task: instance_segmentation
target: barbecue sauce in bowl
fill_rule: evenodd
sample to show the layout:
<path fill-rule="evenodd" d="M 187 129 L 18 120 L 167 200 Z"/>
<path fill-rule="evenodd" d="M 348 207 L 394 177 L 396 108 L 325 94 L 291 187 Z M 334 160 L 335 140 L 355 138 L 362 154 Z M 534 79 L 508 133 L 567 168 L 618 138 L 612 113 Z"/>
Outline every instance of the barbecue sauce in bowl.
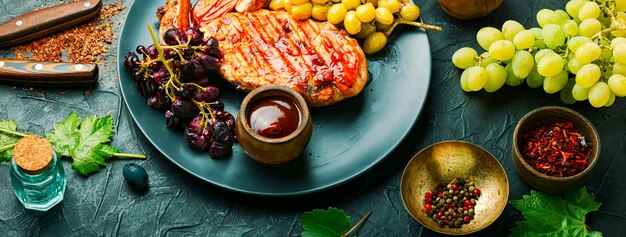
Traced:
<path fill-rule="evenodd" d="M 288 136 L 298 128 L 301 122 L 301 112 L 295 101 L 283 96 L 269 96 L 261 99 L 252 105 L 248 111 L 247 116 L 250 128 L 256 133 L 264 137 L 271 138 L 280 138 Z"/>

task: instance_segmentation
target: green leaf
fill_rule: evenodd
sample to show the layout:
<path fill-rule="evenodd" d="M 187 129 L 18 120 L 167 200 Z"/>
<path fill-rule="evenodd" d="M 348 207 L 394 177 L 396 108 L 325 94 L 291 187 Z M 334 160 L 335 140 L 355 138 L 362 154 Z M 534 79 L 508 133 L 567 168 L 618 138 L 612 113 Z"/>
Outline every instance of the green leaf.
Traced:
<path fill-rule="evenodd" d="M 79 136 L 77 136 L 77 130 L 80 123 L 80 119 L 76 113 L 72 112 L 66 119 L 58 124 L 54 125 L 54 130 L 52 134 L 46 132 L 45 136 L 52 144 L 54 150 L 59 156 L 71 157 L 71 150 L 75 147 L 78 142 Z"/>
<path fill-rule="evenodd" d="M 13 135 L 7 134 L 0 132 L 0 147 L 2 147 L 8 145 L 15 144 L 20 138 L 20 137 Z M 17 131 L 17 125 L 15 121 L 9 120 L 5 120 L 7 121 L 0 121 L 0 128 L 6 129 L 12 131 Z M 11 149 L 4 151 L 0 152 L 0 162 L 9 161 L 10 161 L 12 157 L 13 149 Z"/>
<path fill-rule="evenodd" d="M 539 236 L 554 237 L 563 236 L 579 237 L 594 236 L 601 237 L 602 233 L 595 231 L 591 232 L 587 230 L 585 223 L 587 213 L 598 210 L 602 203 L 595 202 L 593 194 L 587 192 L 586 187 L 582 187 L 574 191 L 562 195 L 549 194 L 532 190 L 530 195 L 524 195 L 522 200 L 511 200 L 511 205 L 522 212 L 525 220 L 517 222 L 517 226 L 513 228 L 510 236 L 514 237 Z"/>
<path fill-rule="evenodd" d="M 345 231 L 346 231 L 351 227 L 350 222 L 350 217 L 343 211 L 336 208 L 329 208 L 326 210 L 317 209 L 310 212 L 306 212 L 301 216 L 299 220 L 304 230 L 302 234 L 303 237 L 334 237 L 338 236 L 341 237 Z"/>
<path fill-rule="evenodd" d="M 118 150 L 106 144 L 110 141 L 113 134 L 113 119 L 110 115 L 99 119 L 95 116 L 85 118 L 81 121 L 77 114 L 73 112 L 70 116 L 60 123 L 54 126 L 54 132 L 51 134 L 46 134 L 46 138 L 50 140 L 56 153 L 62 156 L 73 158 L 72 168 L 82 175 L 87 175 L 99 171 L 101 166 L 106 166 L 105 160 L 111 158 Z"/>

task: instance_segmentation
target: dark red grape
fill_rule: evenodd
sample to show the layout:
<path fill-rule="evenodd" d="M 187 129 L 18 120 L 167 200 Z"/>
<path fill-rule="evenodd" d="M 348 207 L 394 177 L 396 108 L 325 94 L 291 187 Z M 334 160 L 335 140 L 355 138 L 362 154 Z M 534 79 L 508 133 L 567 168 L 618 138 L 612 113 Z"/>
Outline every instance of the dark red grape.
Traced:
<path fill-rule="evenodd" d="M 198 112 L 198 107 L 195 106 L 191 101 L 183 99 L 179 97 L 178 96 L 172 104 L 171 110 L 174 114 L 177 117 L 183 120 L 183 121 L 187 121 L 193 118 Z"/>
<path fill-rule="evenodd" d="M 163 66 L 162 68 L 158 70 L 153 73 L 153 79 L 157 85 L 163 85 L 169 81 L 170 77 L 170 75 L 168 71 Z"/>
<path fill-rule="evenodd" d="M 182 98 L 188 100 L 194 97 L 196 90 L 197 92 L 196 86 L 192 85 L 183 85 L 185 86 L 181 86 L 177 94 L 178 95 Z"/>
<path fill-rule="evenodd" d="M 204 35 L 202 31 L 201 31 L 197 28 L 188 28 L 184 33 L 185 36 L 188 40 L 190 37 L 190 44 L 194 46 L 198 46 L 202 44 L 203 42 Z"/>
<path fill-rule="evenodd" d="M 171 107 L 171 101 L 169 104 L 169 98 L 158 92 L 148 98 L 148 105 L 153 108 L 159 111 L 164 111 L 168 108 Z"/>
<path fill-rule="evenodd" d="M 211 142 L 211 137 L 209 129 L 207 129 L 201 124 L 202 120 L 202 116 L 197 116 L 186 126 L 184 134 L 186 142 L 189 147 L 194 150 L 203 152 L 207 150 Z"/>
<path fill-rule="evenodd" d="M 184 49 L 182 53 L 183 53 L 183 58 L 187 59 L 191 59 L 191 58 L 195 53 L 192 47 L 190 46 L 188 46 L 188 47 Z"/>
<path fill-rule="evenodd" d="M 165 33 L 163 37 L 163 39 L 166 44 L 171 46 L 180 44 L 179 43 L 180 40 L 182 44 L 183 39 L 182 35 L 178 30 L 174 28 L 169 28 Z"/>
<path fill-rule="evenodd" d="M 209 38 L 203 43 L 205 47 L 206 45 L 205 53 L 206 53 L 213 56 L 218 58 L 222 58 L 222 56 L 220 52 L 219 51 L 219 44 L 216 38 L 212 37 Z"/>
<path fill-rule="evenodd" d="M 163 56 L 167 59 L 176 59 L 177 53 L 172 49 L 163 49 Z"/>
<path fill-rule="evenodd" d="M 218 59 L 214 57 L 204 53 L 197 53 L 199 54 L 198 58 L 199 58 L 205 71 L 208 72 L 217 72 L 219 69 L 220 64 Z"/>
<path fill-rule="evenodd" d="M 137 82 L 137 88 L 141 95 L 145 98 L 147 98 L 152 95 L 152 94 L 155 90 L 155 86 L 152 80 L 146 79 L 145 78 Z"/>
<path fill-rule="evenodd" d="M 146 50 L 145 46 L 141 45 L 138 45 L 136 49 L 136 52 L 139 54 L 145 55 L 145 48 Z"/>
<path fill-rule="evenodd" d="M 232 145 L 233 140 L 231 132 L 229 128 L 224 122 L 220 121 L 215 121 L 210 124 L 212 138 L 213 140 L 225 145 Z"/>
<path fill-rule="evenodd" d="M 235 127 L 235 120 L 234 116 L 230 113 L 226 111 L 217 110 L 215 114 L 218 120 L 220 120 L 226 124 L 231 131 L 231 132 L 234 131 Z"/>
<path fill-rule="evenodd" d="M 169 110 L 165 112 L 166 123 L 166 127 L 170 128 L 171 129 L 178 129 L 181 127 L 182 123 L 181 119 L 174 115 L 175 114 L 171 111 Z"/>
<path fill-rule="evenodd" d="M 196 78 L 196 84 L 197 84 L 201 86 L 205 87 L 210 85 L 209 78 L 205 76 L 203 76 Z"/>
<path fill-rule="evenodd" d="M 223 102 L 222 102 L 218 100 L 219 101 L 215 101 L 215 104 L 211 104 L 210 107 L 215 110 L 224 110 L 224 106 Z"/>
<path fill-rule="evenodd" d="M 186 60 L 179 63 L 181 64 L 177 65 L 179 66 L 180 74 L 180 80 L 183 82 L 187 82 L 191 81 L 198 76 L 195 69 L 195 65 L 192 64 L 190 60 Z"/>
<path fill-rule="evenodd" d="M 219 158 L 228 155 L 232 152 L 232 145 L 226 145 L 219 142 L 214 142 L 211 145 L 210 149 L 209 147 L 209 154 L 213 157 Z"/>
<path fill-rule="evenodd" d="M 133 69 L 138 67 L 139 65 L 139 59 L 137 55 L 133 52 L 128 52 L 123 61 L 123 65 L 128 69 Z"/>
<path fill-rule="evenodd" d="M 196 101 L 211 102 L 217 101 L 219 98 L 219 90 L 217 87 L 211 86 L 207 86 L 204 91 L 200 90 L 197 90 L 193 96 L 193 97 Z"/>
<path fill-rule="evenodd" d="M 143 74 L 143 73 L 138 71 L 134 71 L 132 74 L 132 79 L 136 82 L 142 79 L 144 75 Z"/>
<path fill-rule="evenodd" d="M 155 61 L 151 63 L 150 63 L 148 68 L 155 71 L 161 69 L 159 68 L 163 67 L 163 65 L 160 61 Z"/>
<path fill-rule="evenodd" d="M 145 47 L 145 52 L 147 56 L 148 56 L 152 59 L 155 59 L 159 57 L 159 54 L 157 48 L 156 49 L 155 45 L 151 45 L 146 48 Z"/>
<path fill-rule="evenodd" d="M 205 75 L 207 71 L 206 71 L 201 59 L 197 58 L 193 58 L 192 60 L 191 58 L 191 63 L 193 64 L 195 72 L 197 76 L 204 75 Z"/>

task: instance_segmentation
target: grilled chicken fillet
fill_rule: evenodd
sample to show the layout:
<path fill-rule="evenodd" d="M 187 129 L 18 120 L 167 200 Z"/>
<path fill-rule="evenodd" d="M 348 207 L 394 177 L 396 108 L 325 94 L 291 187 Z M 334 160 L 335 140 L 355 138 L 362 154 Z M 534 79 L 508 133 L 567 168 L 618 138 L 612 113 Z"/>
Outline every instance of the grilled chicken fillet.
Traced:
<path fill-rule="evenodd" d="M 261 10 L 253 12 L 229 13 L 213 21 L 201 28 L 207 38 L 211 36 L 217 38 L 222 55 L 220 72 L 223 77 L 240 90 L 245 91 L 250 91 L 258 87 L 269 84 L 277 84 L 289 87 L 303 95 L 310 106 L 323 106 L 333 104 L 356 95 L 364 88 L 368 77 L 366 58 L 357 41 L 349 36 L 345 31 L 339 30 L 330 23 L 311 20 L 297 21 L 284 11 L 276 11 Z"/>

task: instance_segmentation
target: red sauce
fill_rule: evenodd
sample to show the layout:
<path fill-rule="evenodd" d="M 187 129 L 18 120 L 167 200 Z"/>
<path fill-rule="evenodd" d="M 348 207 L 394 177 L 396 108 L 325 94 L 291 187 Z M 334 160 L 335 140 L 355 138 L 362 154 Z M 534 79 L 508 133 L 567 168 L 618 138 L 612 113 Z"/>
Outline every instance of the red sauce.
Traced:
<path fill-rule="evenodd" d="M 301 122 L 301 113 L 295 102 L 288 98 L 280 96 L 270 96 L 262 99 L 253 104 L 248 111 L 247 116 L 250 127 L 255 133 L 268 138 L 280 138 L 291 134 L 297 129 Z"/>

